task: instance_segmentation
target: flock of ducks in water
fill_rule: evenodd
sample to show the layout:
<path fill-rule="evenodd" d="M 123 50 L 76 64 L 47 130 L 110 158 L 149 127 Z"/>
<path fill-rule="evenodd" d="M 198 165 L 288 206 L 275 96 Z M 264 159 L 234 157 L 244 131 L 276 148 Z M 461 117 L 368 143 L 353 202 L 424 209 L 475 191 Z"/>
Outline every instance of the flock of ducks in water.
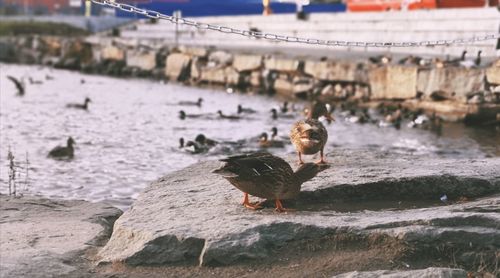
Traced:
<path fill-rule="evenodd" d="M 324 152 L 328 137 L 327 130 L 319 118 L 324 117 L 329 124 L 335 120 L 332 114 L 334 107 L 319 101 L 314 101 L 309 108 L 305 109 L 305 119 L 297 121 L 292 125 L 289 136 L 289 140 L 293 145 L 297 153 L 299 167 L 295 172 L 286 160 L 262 150 L 269 148 L 283 148 L 288 140 L 278 136 L 278 130 L 275 126 L 271 130 L 271 137 L 265 131 L 258 136 L 258 143 L 259 151 L 230 157 L 222 159 L 225 164 L 220 168 L 212 172 L 220 175 L 244 193 L 243 206 L 252 209 L 261 209 L 263 203 L 250 203 L 249 195 L 275 201 L 276 211 L 283 212 L 290 210 L 283 207 L 282 201 L 296 198 L 303 183 L 313 178 L 321 171 L 328 167 Z M 385 116 L 382 120 L 374 119 L 367 110 L 348 109 L 342 103 L 340 115 L 350 122 L 355 123 L 376 123 L 380 126 L 393 126 L 399 129 L 404 118 L 412 118 L 409 127 L 421 126 L 425 123 L 439 126 L 437 117 L 430 118 L 422 113 L 412 113 L 399 106 L 395 109 L 389 110 L 383 107 L 380 112 Z M 194 140 L 185 142 L 184 138 L 179 139 L 179 148 L 190 148 L 192 153 L 204 153 L 217 146 L 224 145 L 231 146 L 226 151 L 230 153 L 249 142 L 221 142 L 208 138 L 200 133 Z M 74 157 L 74 138 L 68 137 L 66 146 L 57 146 L 49 152 L 47 156 L 58 159 Z M 292 119 L 297 116 L 290 112 L 296 111 L 295 107 L 290 108 L 287 101 L 278 109 L 274 108 L 270 110 L 272 119 Z M 219 119 L 234 120 L 243 119 L 245 114 L 259 113 L 254 109 L 237 105 L 237 115 L 228 115 L 219 110 L 215 113 Z M 7 77 L 15 84 L 19 96 L 25 95 L 25 88 L 23 82 L 11 76 Z M 85 98 L 83 104 L 70 103 L 65 106 L 74 109 L 88 110 L 91 99 Z M 188 114 L 183 110 L 179 110 L 179 119 L 208 117 L 206 114 Z M 178 106 L 194 106 L 201 107 L 204 99 L 200 98 L 196 101 L 180 101 Z M 305 163 L 302 155 L 314 155 L 318 153 L 320 157 L 319 161 Z M 403 62 L 422 63 L 419 59 L 413 57 Z M 480 64 L 480 52 L 479 54 L 474 64 Z M 378 60 L 373 62 L 384 62 L 385 56 Z M 460 60 L 465 61 L 465 51 Z M 37 81 L 31 79 L 32 85 Z"/>
<path fill-rule="evenodd" d="M 68 137 L 66 146 L 57 146 L 50 150 L 47 156 L 51 158 L 58 159 L 72 159 L 74 156 L 74 146 L 76 143 L 72 137 Z M 23 97 L 26 92 L 26 88 L 24 80 L 11 76 L 6 76 L 15 86 L 17 90 L 17 96 Z M 71 109 L 88 110 L 91 99 L 86 97 L 83 103 L 70 103 L 65 106 Z M 31 77 L 28 77 L 28 80 L 31 85 L 39 85 L 44 83 L 40 80 L 36 80 Z M 46 75 L 44 80 L 54 80 L 54 76 Z"/>

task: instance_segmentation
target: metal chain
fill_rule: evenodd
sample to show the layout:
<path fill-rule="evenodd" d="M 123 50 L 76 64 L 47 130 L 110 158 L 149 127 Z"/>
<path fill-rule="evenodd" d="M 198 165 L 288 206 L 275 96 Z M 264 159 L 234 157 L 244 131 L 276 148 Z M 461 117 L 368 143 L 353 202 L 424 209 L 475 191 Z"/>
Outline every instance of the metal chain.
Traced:
<path fill-rule="evenodd" d="M 218 31 L 223 33 L 236 34 L 248 37 L 259 38 L 274 41 L 278 41 L 316 45 L 335 46 L 358 47 L 416 47 L 439 46 L 458 44 L 469 44 L 477 42 L 498 39 L 500 38 L 500 34 L 491 34 L 482 36 L 478 36 L 470 38 L 465 38 L 442 40 L 435 40 L 408 42 L 362 42 L 348 41 L 326 40 L 306 38 L 297 37 L 293 36 L 281 35 L 237 29 L 229 27 L 221 26 L 198 22 L 179 17 L 170 16 L 154 11 L 140 8 L 130 5 L 116 2 L 109 0 L 90 0 L 94 3 L 119 9 L 126 12 L 139 14 L 149 18 L 166 20 L 176 24 L 191 26 L 203 30 L 211 30 Z"/>

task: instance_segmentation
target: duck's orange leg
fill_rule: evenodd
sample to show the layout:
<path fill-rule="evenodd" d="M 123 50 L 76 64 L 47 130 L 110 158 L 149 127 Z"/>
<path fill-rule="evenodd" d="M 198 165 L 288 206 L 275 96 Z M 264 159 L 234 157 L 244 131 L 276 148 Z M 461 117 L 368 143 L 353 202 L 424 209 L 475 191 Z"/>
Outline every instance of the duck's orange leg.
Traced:
<path fill-rule="evenodd" d="M 298 159 L 299 157 L 298 164 L 300 165 L 304 164 L 304 161 L 302 160 L 301 153 L 302 152 L 298 151 Z"/>
<path fill-rule="evenodd" d="M 280 212 L 281 214 L 282 212 L 295 211 L 292 209 L 285 209 L 282 204 L 280 200 L 278 199 L 276 199 L 275 202 L 276 207 L 276 211 Z"/>
<path fill-rule="evenodd" d="M 253 204 L 249 202 L 249 197 L 248 193 L 244 193 L 244 197 L 242 205 L 247 208 L 255 210 L 261 209 L 263 208 L 260 204 L 260 203 Z"/>
<path fill-rule="evenodd" d="M 315 163 L 319 164 L 326 164 L 327 162 L 324 158 L 324 149 L 323 147 L 320 151 L 320 156 L 321 156 L 320 160 Z"/>

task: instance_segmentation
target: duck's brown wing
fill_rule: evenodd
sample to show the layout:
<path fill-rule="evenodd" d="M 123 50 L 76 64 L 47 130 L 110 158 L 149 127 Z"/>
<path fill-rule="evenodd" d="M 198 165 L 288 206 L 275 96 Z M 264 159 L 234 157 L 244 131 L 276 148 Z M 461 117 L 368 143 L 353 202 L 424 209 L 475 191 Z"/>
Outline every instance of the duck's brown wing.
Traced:
<path fill-rule="evenodd" d="M 313 119 L 309 119 L 305 121 L 306 123 L 311 125 L 317 127 L 317 131 L 315 135 L 318 136 L 319 139 L 322 147 L 325 145 L 328 139 L 328 133 L 324 125 L 318 120 Z"/>
<path fill-rule="evenodd" d="M 267 153 L 255 153 L 251 154 L 231 157 L 221 160 L 227 163 L 221 168 L 224 172 L 234 174 L 226 177 L 235 187 L 251 195 L 268 199 L 275 199 L 285 190 L 283 189 L 293 182 L 293 170 L 287 162 L 280 158 Z"/>

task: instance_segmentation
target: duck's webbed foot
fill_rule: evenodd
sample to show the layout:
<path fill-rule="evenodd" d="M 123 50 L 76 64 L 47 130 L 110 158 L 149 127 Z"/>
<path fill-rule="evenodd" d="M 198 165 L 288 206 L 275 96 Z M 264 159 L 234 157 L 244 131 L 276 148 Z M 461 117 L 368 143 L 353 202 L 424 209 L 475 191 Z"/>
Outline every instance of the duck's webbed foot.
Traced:
<path fill-rule="evenodd" d="M 242 205 L 245 207 L 249 209 L 255 210 L 262 209 L 263 207 L 261 204 L 261 202 L 250 203 L 248 193 L 244 193 L 244 197 Z"/>
<path fill-rule="evenodd" d="M 278 199 L 276 199 L 275 202 L 276 208 L 275 210 L 281 213 L 286 212 L 291 212 L 296 210 L 293 209 L 288 209 L 284 208 L 280 200 Z"/>
<path fill-rule="evenodd" d="M 316 164 L 327 164 L 327 162 L 324 158 L 324 153 L 323 149 L 321 149 L 320 154 L 321 157 L 319 161 L 316 162 Z"/>

